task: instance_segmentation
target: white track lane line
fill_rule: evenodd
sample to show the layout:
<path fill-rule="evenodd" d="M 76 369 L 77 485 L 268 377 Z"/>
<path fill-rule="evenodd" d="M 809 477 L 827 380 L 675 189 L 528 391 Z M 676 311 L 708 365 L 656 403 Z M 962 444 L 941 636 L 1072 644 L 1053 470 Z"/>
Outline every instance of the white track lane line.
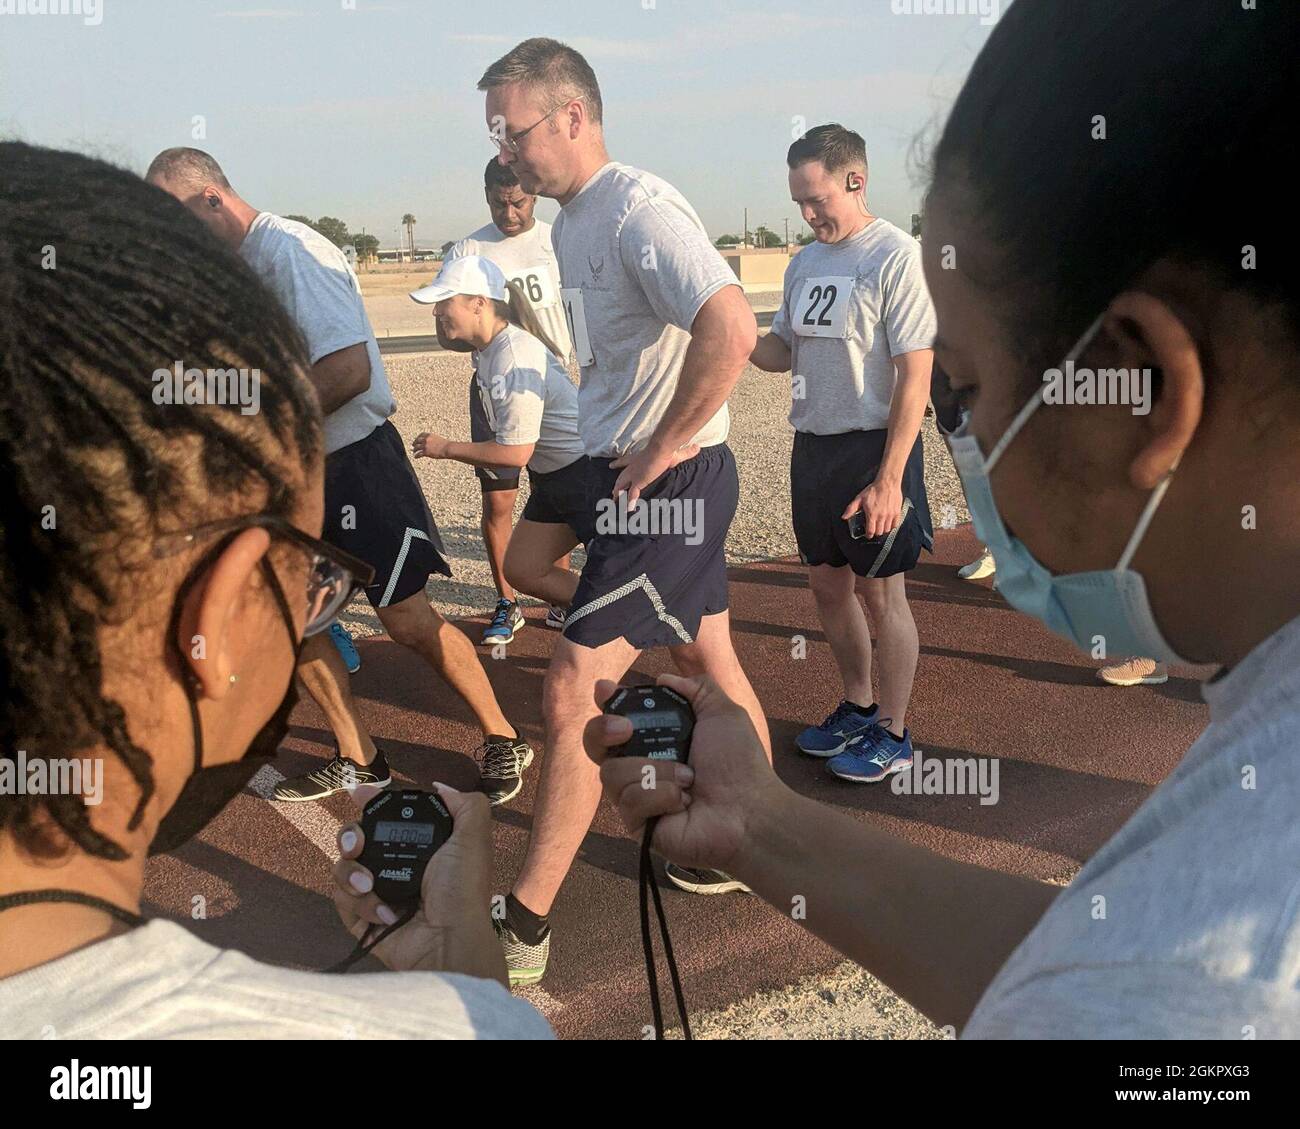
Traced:
<path fill-rule="evenodd" d="M 343 824 L 318 803 L 278 802 L 271 799 L 276 786 L 286 778 L 272 766 L 268 765 L 261 768 L 249 784 L 249 788 L 264 799 L 270 802 L 271 808 L 314 844 L 331 863 L 338 859 L 337 834 Z"/>

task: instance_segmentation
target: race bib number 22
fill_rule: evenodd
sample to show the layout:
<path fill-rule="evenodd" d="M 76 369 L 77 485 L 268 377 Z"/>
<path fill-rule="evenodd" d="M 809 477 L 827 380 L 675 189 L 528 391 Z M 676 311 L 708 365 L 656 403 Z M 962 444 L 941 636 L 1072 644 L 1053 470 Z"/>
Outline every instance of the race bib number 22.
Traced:
<path fill-rule="evenodd" d="M 562 288 L 560 292 L 577 361 L 582 368 L 595 364 L 587 327 L 582 292 L 580 288 Z"/>
<path fill-rule="evenodd" d="M 824 276 L 805 280 L 791 311 L 792 326 L 796 334 L 807 337 L 847 338 L 847 314 L 855 282 L 852 276 Z"/>

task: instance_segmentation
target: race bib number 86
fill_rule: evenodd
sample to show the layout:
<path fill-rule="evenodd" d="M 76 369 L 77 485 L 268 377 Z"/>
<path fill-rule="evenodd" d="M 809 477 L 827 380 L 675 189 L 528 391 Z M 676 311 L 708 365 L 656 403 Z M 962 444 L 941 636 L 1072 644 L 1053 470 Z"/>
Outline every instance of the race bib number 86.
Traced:
<path fill-rule="evenodd" d="M 852 276 L 825 276 L 805 280 L 791 312 L 792 327 L 797 335 L 808 337 L 847 338 L 847 315 L 855 281 Z"/>
<path fill-rule="evenodd" d="M 557 298 L 549 272 L 545 266 L 538 266 L 529 268 L 519 276 L 511 280 L 525 293 L 534 309 L 545 309 L 554 305 Z"/>
<path fill-rule="evenodd" d="M 593 365 L 594 360 L 585 317 L 585 310 L 583 302 L 583 294 L 580 288 L 562 288 L 560 293 L 574 348 L 574 352 L 579 365 L 585 367 Z"/>

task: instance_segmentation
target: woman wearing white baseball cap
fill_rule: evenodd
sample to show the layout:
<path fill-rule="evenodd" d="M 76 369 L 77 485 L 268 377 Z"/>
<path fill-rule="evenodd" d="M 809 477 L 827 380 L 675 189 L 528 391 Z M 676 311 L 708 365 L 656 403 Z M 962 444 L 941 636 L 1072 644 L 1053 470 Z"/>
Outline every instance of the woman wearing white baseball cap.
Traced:
<path fill-rule="evenodd" d="M 587 458 L 578 430 L 578 392 L 520 285 L 508 281 L 498 266 L 482 256 L 466 256 L 447 263 L 432 284 L 410 293 L 415 302 L 433 305 L 440 340 L 473 350 L 478 393 L 493 439 L 480 442 L 457 442 L 432 432 L 420 433 L 411 444 L 415 458 L 451 459 L 482 467 L 527 466 L 531 494 L 505 554 L 505 578 L 515 589 L 567 609 L 577 585 L 578 574 L 555 564 L 578 544 L 585 544 L 594 531 L 587 493 Z"/>

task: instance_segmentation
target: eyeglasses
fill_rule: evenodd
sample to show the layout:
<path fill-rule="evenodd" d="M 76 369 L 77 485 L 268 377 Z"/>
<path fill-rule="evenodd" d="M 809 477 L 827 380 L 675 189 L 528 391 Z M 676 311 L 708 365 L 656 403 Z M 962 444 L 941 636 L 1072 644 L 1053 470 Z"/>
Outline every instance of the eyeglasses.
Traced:
<path fill-rule="evenodd" d="M 303 636 L 309 637 L 327 628 L 356 593 L 374 580 L 374 568 L 356 557 L 305 533 L 282 518 L 267 513 L 227 519 L 200 526 L 188 531 L 165 535 L 154 544 L 153 555 L 160 559 L 176 555 L 190 548 L 202 540 L 224 533 L 235 533 L 251 528 L 263 528 L 273 535 L 293 543 L 307 555 L 311 565 L 306 586 L 306 618 Z"/>
<path fill-rule="evenodd" d="M 521 132 L 499 136 L 493 131 L 489 131 L 489 137 L 499 150 L 507 150 L 511 153 L 517 155 L 519 151 L 519 143 L 530 133 L 550 117 L 554 113 L 574 99 L 565 99 L 550 110 L 531 126 Z"/>

